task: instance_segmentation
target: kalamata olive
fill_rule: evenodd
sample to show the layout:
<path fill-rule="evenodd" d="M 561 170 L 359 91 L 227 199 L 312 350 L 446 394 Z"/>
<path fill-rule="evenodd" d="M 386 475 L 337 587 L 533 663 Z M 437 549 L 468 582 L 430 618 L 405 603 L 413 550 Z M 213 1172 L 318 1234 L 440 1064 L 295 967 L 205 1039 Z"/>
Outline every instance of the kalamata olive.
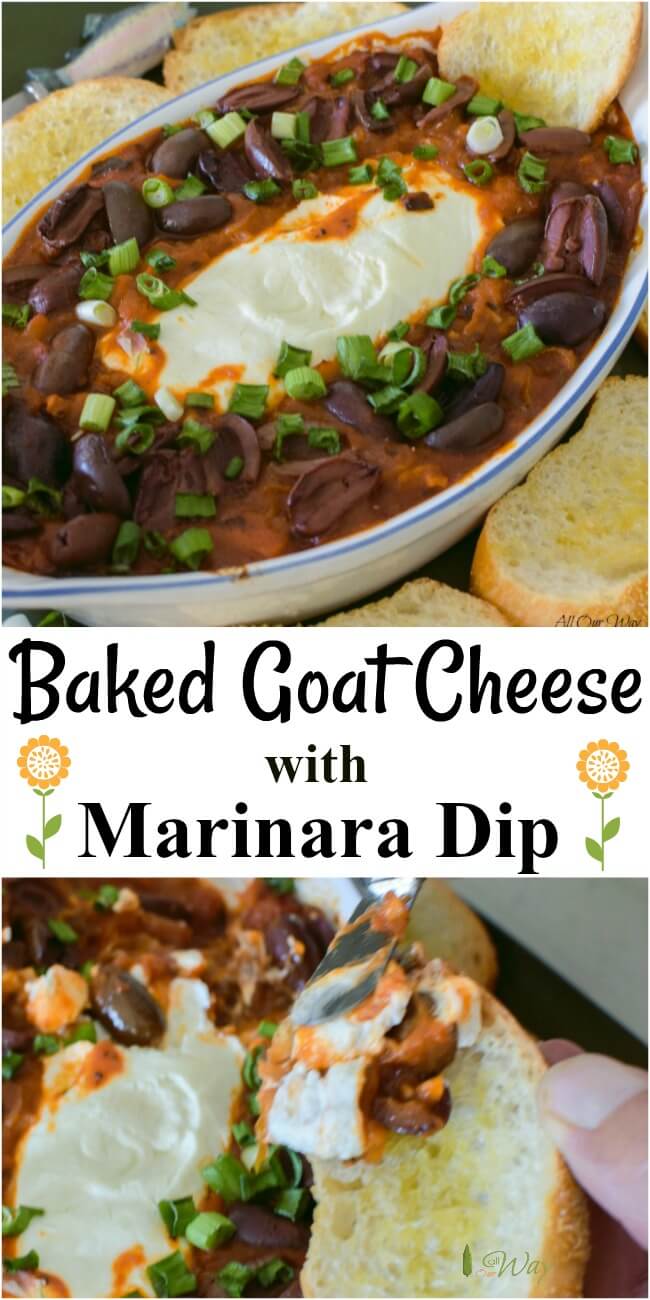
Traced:
<path fill-rule="evenodd" d="M 447 1087 L 440 1101 L 432 1105 L 416 1098 L 406 1101 L 390 1097 L 376 1096 L 372 1109 L 372 1116 L 384 1127 L 397 1134 L 425 1134 L 439 1131 L 446 1126 L 451 1110 L 451 1099 Z"/>
<path fill-rule="evenodd" d="M 24 485 L 34 478 L 52 487 L 59 487 L 69 473 L 70 461 L 70 449 L 65 433 L 55 421 L 45 413 L 31 414 L 22 403 L 14 403 L 5 419 L 3 431 L 4 469 L 9 477 Z"/>
<path fill-rule="evenodd" d="M 525 305 L 538 299 L 554 293 L 567 291 L 572 292 L 589 294 L 592 290 L 589 282 L 584 276 L 563 272 L 550 272 L 541 276 L 536 276 L 526 281 L 516 285 L 506 299 L 507 304 L 514 303 L 517 310 Z"/>
<path fill-rule="evenodd" d="M 609 181 L 601 181 L 594 183 L 593 188 L 605 208 L 610 234 L 616 239 L 620 238 L 624 232 L 625 222 L 625 213 L 623 205 L 614 186 Z"/>
<path fill-rule="evenodd" d="M 345 97 L 337 97 L 332 106 L 331 116 L 326 137 L 329 140 L 340 139 L 346 136 L 348 132 L 350 119 L 351 107 L 350 101 Z"/>
<path fill-rule="evenodd" d="M 376 414 L 369 404 L 363 390 L 351 381 L 341 380 L 333 383 L 329 389 L 323 403 L 327 410 L 343 423 L 348 425 L 371 437 L 392 438 L 395 432 L 392 422 L 386 417 Z"/>
<path fill-rule="evenodd" d="M 325 139 L 330 138 L 329 134 L 332 117 L 332 102 L 320 96 L 312 96 L 300 110 L 308 115 L 310 122 L 310 129 L 309 136 L 312 144 L 321 144 Z"/>
<path fill-rule="evenodd" d="M 424 89 L 431 76 L 431 67 L 427 64 L 422 64 L 410 80 L 403 82 L 397 82 L 391 74 L 390 80 L 379 85 L 374 85 L 369 93 L 372 99 L 380 98 L 387 107 L 396 107 L 408 104 L 420 103 Z"/>
<path fill-rule="evenodd" d="M 334 527 L 353 506 L 371 494 L 380 480 L 381 474 L 378 466 L 358 457 L 345 453 L 319 463 L 304 473 L 291 490 L 287 503 L 292 532 L 298 537 L 316 541 Z"/>
<path fill-rule="evenodd" d="M 199 128 L 188 127 L 162 140 L 153 152 L 149 165 L 149 171 L 178 179 L 185 178 L 188 172 L 191 171 L 201 151 L 209 147 L 209 137 Z"/>
<path fill-rule="evenodd" d="M 103 187 L 107 217 L 112 237 L 115 243 L 122 243 L 134 237 L 137 241 L 141 250 L 153 235 L 153 221 L 151 212 L 139 191 L 125 180 L 110 180 L 105 183 Z"/>
<path fill-rule="evenodd" d="M 375 133 L 393 130 L 393 123 L 390 118 L 378 119 L 374 117 L 368 106 L 366 93 L 360 87 L 352 92 L 351 101 L 357 120 L 364 130 Z"/>
<path fill-rule="evenodd" d="M 432 1017 L 431 1000 L 421 993 L 416 993 L 410 1000 L 405 1018 L 389 1032 L 379 1072 L 379 1092 L 400 1097 L 406 1070 L 424 1079 L 441 1073 L 453 1062 L 457 1049 L 457 1028 Z"/>
<path fill-rule="evenodd" d="M 290 1298 L 294 1299 L 303 1297 L 303 1293 L 301 1288 L 300 1275 L 297 1274 L 287 1288 L 281 1292 L 281 1300 L 283 1296 L 287 1300 Z"/>
<path fill-rule="evenodd" d="M 244 138 L 244 147 L 246 155 L 257 176 L 282 181 L 287 181 L 291 179 L 292 171 L 287 157 L 269 131 L 262 127 L 256 120 L 252 120 L 247 126 Z"/>
<path fill-rule="evenodd" d="M 580 252 L 580 260 L 583 270 L 593 284 L 600 285 L 604 276 L 608 251 L 608 222 L 605 207 L 597 195 L 587 195 L 582 201 L 582 212 L 580 226 L 581 247 Z"/>
<path fill-rule="evenodd" d="M 150 1045 L 156 1043 L 165 1031 L 166 1023 L 162 1009 L 144 985 L 127 972 L 113 965 L 100 965 L 93 975 L 91 986 L 91 999 L 94 1012 L 114 1040 L 125 1045 Z"/>
<path fill-rule="evenodd" d="M 59 196 L 47 210 L 37 227 L 38 234 L 46 250 L 52 254 L 58 252 L 74 243 L 81 237 L 93 218 L 104 206 L 104 197 L 101 189 L 82 184 L 71 187 Z"/>
<path fill-rule="evenodd" d="M 121 171 L 128 170 L 132 163 L 135 159 L 114 154 L 92 165 L 91 174 L 93 178 L 102 176 L 113 171 Z"/>
<path fill-rule="evenodd" d="M 47 918 L 54 916 L 61 910 L 63 899 L 58 887 L 54 883 L 27 878 L 22 878 L 7 883 L 9 898 L 11 919 L 23 918 L 29 915 L 36 915 Z"/>
<path fill-rule="evenodd" d="M 282 107 L 296 98 L 301 92 L 299 86 L 286 86 L 276 83 L 253 83 L 228 92 L 218 102 L 217 106 L 220 112 L 225 113 L 242 107 L 252 112 L 259 113 L 271 112 Z"/>
<path fill-rule="evenodd" d="M 198 173 L 201 178 L 209 183 L 216 192 L 221 193 L 241 192 L 245 184 L 253 178 L 253 173 L 244 157 L 240 154 L 229 151 L 217 153 L 216 149 L 206 149 L 201 152 L 198 159 Z"/>
<path fill-rule="evenodd" d="M 501 429 L 504 418 L 504 413 L 500 406 L 494 402 L 484 402 L 449 420 L 426 436 L 424 441 L 428 446 L 437 450 L 460 451 L 468 451 L 490 441 Z"/>
<path fill-rule="evenodd" d="M 88 372 L 94 349 L 94 338 L 91 330 L 81 324 L 76 324 L 67 327 L 58 333 L 50 342 L 48 354 L 35 371 L 32 382 L 39 391 L 48 394 L 66 395 L 84 388 L 88 379 Z"/>
<path fill-rule="evenodd" d="M 11 509 L 5 508 L 2 513 L 2 533 L 3 539 L 9 541 L 15 538 L 37 533 L 41 531 L 42 524 L 38 517 L 32 514 L 28 510 L 19 508 Z"/>
<path fill-rule="evenodd" d="M 516 129 L 514 115 L 509 109 L 502 109 L 498 115 L 498 121 L 502 131 L 503 137 L 501 144 L 488 155 L 491 162 L 495 162 L 504 159 L 510 152 L 515 142 Z"/>
<path fill-rule="evenodd" d="M 112 458 L 105 438 L 101 434 L 87 433 L 73 443 L 73 467 L 81 497 L 86 505 L 93 509 L 120 515 L 126 517 L 130 516 L 131 508 L 129 494 Z"/>
<path fill-rule="evenodd" d="M 232 413 L 225 413 L 218 421 L 216 426 L 219 436 L 215 445 L 218 451 L 223 446 L 223 454 L 221 468 L 224 472 L 228 462 L 231 458 L 226 436 L 230 435 L 237 442 L 237 454 L 241 454 L 244 460 L 244 467 L 239 477 L 243 481 L 251 483 L 256 481 L 259 476 L 261 465 L 261 452 L 255 429 L 251 423 L 239 415 Z"/>
<path fill-rule="evenodd" d="M 547 271 L 562 271 L 575 272 L 582 269 L 593 283 L 600 284 L 605 270 L 608 248 L 608 228 L 606 211 L 601 201 L 596 195 L 588 194 L 582 197 L 574 197 L 561 200 L 551 209 L 547 218 L 541 257 Z"/>
<path fill-rule="evenodd" d="M 523 218 L 506 225 L 491 241 L 486 250 L 487 255 L 492 256 L 503 265 L 510 276 L 520 274 L 530 266 L 539 250 L 544 231 L 543 222 L 537 218 Z"/>
<path fill-rule="evenodd" d="M 472 77 L 459 77 L 454 94 L 441 104 L 433 108 L 417 121 L 418 128 L 432 127 L 448 117 L 455 109 L 463 106 L 471 100 L 478 90 L 478 84 Z"/>
<path fill-rule="evenodd" d="M 277 919 L 265 928 L 264 935 L 266 948 L 270 957 L 280 966 L 288 966 L 287 979 L 293 989 L 301 989 L 313 973 L 323 954 L 317 937 L 312 934 L 308 924 L 303 917 L 295 913 L 281 913 Z"/>
<path fill-rule="evenodd" d="M 519 134 L 519 139 L 524 146 L 535 154 L 583 153 L 590 147 L 591 141 L 590 136 L 586 133 L 576 129 L 567 127 L 539 127 Z"/>
<path fill-rule="evenodd" d="M 84 271 L 83 265 L 79 261 L 66 265 L 51 269 L 34 284 L 29 293 L 28 302 L 36 314 L 48 315 L 55 311 L 74 306 L 78 300 L 78 287 Z"/>
<path fill-rule="evenodd" d="M 192 199 L 180 200 L 157 211 L 157 220 L 160 228 L 166 235 L 181 238 L 193 237 L 222 226 L 229 220 L 232 214 L 232 207 L 228 200 L 221 195 L 203 195 Z"/>
<path fill-rule="evenodd" d="M 217 495 L 223 486 L 216 449 L 214 445 L 205 455 L 200 455 L 190 448 L 179 452 L 163 449 L 146 461 L 141 473 L 134 509 L 134 520 L 146 529 L 164 533 L 176 523 L 176 494 L 203 495 L 207 493 Z"/>
<path fill-rule="evenodd" d="M 368 71 L 376 75 L 384 74 L 395 69 L 400 58 L 400 54 L 393 52 L 380 50 L 372 53 L 367 57 L 365 65 Z"/>
<path fill-rule="evenodd" d="M 2 281 L 4 296 L 10 301 L 24 301 L 32 286 L 45 276 L 51 268 L 44 262 L 11 266 L 3 268 Z"/>
<path fill-rule="evenodd" d="M 31 914 L 25 917 L 22 923 L 23 934 L 28 954 L 31 964 L 38 966 L 45 965 L 48 943 L 52 937 L 46 919 Z"/>
<path fill-rule="evenodd" d="M 3 1054 L 10 1051 L 26 1052 L 30 1049 L 36 1031 L 32 1028 L 17 1029 L 2 1025 L 2 1048 Z M 3 949 L 7 946 L 3 944 Z"/>
<path fill-rule="evenodd" d="M 191 910 L 178 899 L 167 896 L 143 892 L 140 896 L 140 905 L 143 910 L 168 919 L 180 921 L 191 924 L 193 917 Z"/>
<path fill-rule="evenodd" d="M 571 347 L 577 346 L 602 326 L 606 317 L 606 306 L 601 300 L 584 294 L 565 292 L 553 294 L 526 305 L 518 314 L 518 325 L 532 324 L 540 338 L 547 344 Z"/>
<path fill-rule="evenodd" d="M 81 515 L 71 519 L 58 528 L 49 542 L 49 552 L 51 560 L 57 569 L 72 569 L 105 564 L 109 561 L 114 543 L 121 523 L 121 518 L 115 514 L 100 513 Z"/>
<path fill-rule="evenodd" d="M 499 363 L 491 362 L 487 367 L 483 375 L 451 401 L 446 412 L 447 421 L 455 420 L 469 411 L 486 403 L 496 402 L 500 395 L 505 375 L 505 367 Z"/>
<path fill-rule="evenodd" d="M 431 394 L 436 390 L 442 380 L 446 370 L 448 345 L 446 337 L 442 332 L 435 336 L 429 347 L 426 367 L 424 375 L 420 383 L 416 390 Z"/>
<path fill-rule="evenodd" d="M 549 201 L 549 211 L 553 209 L 558 203 L 570 198 L 582 197 L 589 192 L 586 187 L 578 182 L 568 181 L 563 181 L 555 185 L 551 193 Z"/>
<path fill-rule="evenodd" d="M 237 1227 L 237 1239 L 253 1246 L 266 1247 L 279 1251 L 295 1249 L 305 1249 L 309 1240 L 309 1230 L 306 1225 L 293 1222 L 287 1218 L 273 1213 L 270 1209 L 246 1202 L 233 1202 L 228 1207 L 228 1216 Z"/>

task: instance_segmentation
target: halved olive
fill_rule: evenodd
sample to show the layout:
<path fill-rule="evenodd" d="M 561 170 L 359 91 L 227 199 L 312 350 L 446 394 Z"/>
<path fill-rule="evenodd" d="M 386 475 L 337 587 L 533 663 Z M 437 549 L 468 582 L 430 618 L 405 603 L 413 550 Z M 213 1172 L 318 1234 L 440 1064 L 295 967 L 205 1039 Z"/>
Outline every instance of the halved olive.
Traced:
<path fill-rule="evenodd" d="M 126 1045 L 151 1045 L 159 1040 L 166 1028 L 165 1017 L 160 1007 L 144 985 L 127 972 L 114 965 L 99 966 L 93 977 L 91 987 L 91 997 L 94 1013 L 115 1040 Z"/>

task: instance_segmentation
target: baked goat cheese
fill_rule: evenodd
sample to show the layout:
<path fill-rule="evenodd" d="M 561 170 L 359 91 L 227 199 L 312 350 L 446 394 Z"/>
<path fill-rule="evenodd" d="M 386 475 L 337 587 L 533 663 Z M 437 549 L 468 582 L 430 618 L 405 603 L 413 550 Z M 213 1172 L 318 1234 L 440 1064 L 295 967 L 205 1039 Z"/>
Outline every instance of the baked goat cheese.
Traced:
<path fill-rule="evenodd" d="M 15 1186 L 15 1203 L 41 1207 L 45 1214 L 33 1220 L 21 1237 L 21 1253 L 37 1250 L 41 1268 L 61 1279 L 71 1296 L 119 1295 L 140 1287 L 149 1294 L 145 1268 L 179 1246 L 167 1236 L 157 1201 L 202 1193 L 201 1167 L 227 1146 L 232 1102 L 239 1088 L 243 1050 L 235 1036 L 220 1033 L 208 1019 L 210 992 L 201 980 L 178 978 L 171 981 L 166 1034 L 160 1047 L 121 1047 L 104 1037 L 96 1043 L 77 1042 L 44 1061 L 43 1101 L 40 1115 L 22 1144 Z"/>

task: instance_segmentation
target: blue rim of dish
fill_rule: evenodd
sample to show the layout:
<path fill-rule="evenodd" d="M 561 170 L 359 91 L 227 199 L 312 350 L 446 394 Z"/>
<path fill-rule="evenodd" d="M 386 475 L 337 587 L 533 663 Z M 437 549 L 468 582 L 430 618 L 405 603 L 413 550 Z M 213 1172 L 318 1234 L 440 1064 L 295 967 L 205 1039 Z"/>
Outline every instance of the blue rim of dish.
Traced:
<path fill-rule="evenodd" d="M 117 599 L 126 594 L 221 587 L 258 577 L 278 574 L 307 564 L 324 563 L 384 541 L 415 525 L 413 514 L 417 510 L 417 524 L 429 520 L 440 511 L 458 503 L 514 463 L 545 436 L 578 401 L 595 377 L 594 367 L 588 368 L 589 357 L 582 363 L 587 369 L 584 378 L 573 393 L 532 438 L 523 430 L 520 435 L 521 443 L 505 456 L 495 455 L 494 465 L 464 485 L 442 492 L 428 502 L 400 514 L 392 521 L 372 526 L 340 542 L 326 543 L 313 549 L 238 566 L 221 573 L 183 573 L 169 577 L 150 575 L 117 578 L 106 576 L 101 583 L 72 585 L 74 579 L 46 578 L 44 584 L 25 587 L 14 587 L 11 577 L 17 570 L 5 569 L 3 600 L 29 600 L 45 598 L 57 601 L 57 592 L 63 601 L 72 596 L 91 596 Z M 122 127 L 99 146 L 94 147 L 68 168 L 23 207 L 3 228 L 3 236 L 32 209 L 41 205 L 48 193 L 70 174 L 77 173 L 86 161 L 124 132 Z M 646 273 L 637 298 L 598 363 L 597 369 L 604 368 L 627 334 L 631 333 L 648 294 L 648 277 Z M 226 78 L 222 75 L 187 91 L 150 111 L 129 125 L 129 129 L 160 113 L 162 107 L 169 107 Z M 405 15 L 392 15 L 380 24 L 403 22 Z M 310 43 L 310 48 L 332 41 L 332 36 Z M 267 57 L 245 66 L 251 69 L 269 61 Z M 299 45 L 283 52 L 283 56 L 306 47 Z M 365 24 L 367 31 L 376 28 L 378 23 Z"/>

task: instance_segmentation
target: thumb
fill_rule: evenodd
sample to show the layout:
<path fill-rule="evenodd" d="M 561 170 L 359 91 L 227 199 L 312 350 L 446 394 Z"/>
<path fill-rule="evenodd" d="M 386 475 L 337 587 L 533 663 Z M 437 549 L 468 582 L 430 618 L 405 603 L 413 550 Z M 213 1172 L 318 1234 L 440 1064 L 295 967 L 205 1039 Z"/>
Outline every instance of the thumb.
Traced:
<path fill-rule="evenodd" d="M 539 1099 L 542 1117 L 551 1135 L 581 1186 L 645 1248 L 647 1241 L 647 1105 L 648 1075 L 643 1071 L 598 1054 L 581 1054 L 552 1065 L 540 1082 Z"/>

